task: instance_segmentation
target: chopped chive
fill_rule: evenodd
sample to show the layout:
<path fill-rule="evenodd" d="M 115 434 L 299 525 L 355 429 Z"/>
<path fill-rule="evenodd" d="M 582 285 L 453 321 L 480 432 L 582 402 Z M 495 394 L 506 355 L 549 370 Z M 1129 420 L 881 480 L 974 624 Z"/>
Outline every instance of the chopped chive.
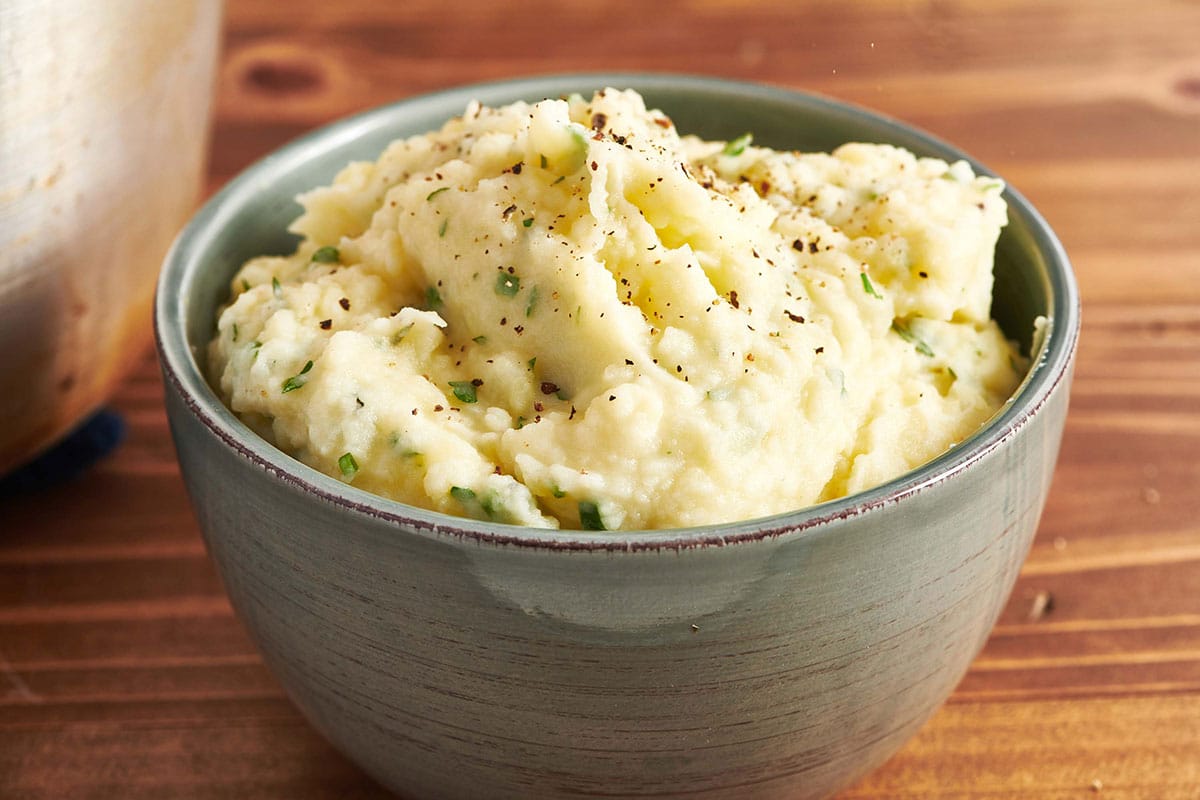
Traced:
<path fill-rule="evenodd" d="M 488 339 L 485 335 L 481 335 L 474 337 L 472 341 L 478 344 L 483 344 L 487 343 Z"/>
<path fill-rule="evenodd" d="M 534 286 L 530 291 L 525 310 L 525 316 L 530 317 L 534 311 L 539 298 L 539 291 L 537 286 Z"/>
<path fill-rule="evenodd" d="M 274 296 L 278 298 L 282 297 L 282 288 L 278 278 L 273 276 L 272 279 L 272 287 Z"/>
<path fill-rule="evenodd" d="M 843 371 L 834 367 L 826 367 L 826 373 L 831 383 L 837 387 L 841 398 L 844 399 L 848 397 L 848 394 L 845 383 L 845 376 Z"/>
<path fill-rule="evenodd" d="M 560 175 L 556 180 L 551 183 L 552 186 L 557 184 L 565 180 L 566 176 L 564 175 Z"/>
<path fill-rule="evenodd" d="M 490 491 L 480 498 L 480 505 L 484 513 L 489 520 L 498 520 L 502 521 L 505 514 L 505 510 L 502 502 L 496 492 Z"/>
<path fill-rule="evenodd" d="M 947 365 L 947 371 L 949 375 L 952 380 L 957 380 L 958 376 L 953 368 Z"/>
<path fill-rule="evenodd" d="M 578 508 L 581 525 L 584 530 L 603 531 L 608 529 L 605 526 L 597 504 L 590 501 L 579 501 Z"/>
<path fill-rule="evenodd" d="M 516 429 L 522 429 L 527 423 L 527 419 L 523 416 L 518 416 L 516 422 Z"/>
<path fill-rule="evenodd" d="M 347 452 L 339 457 L 338 462 L 339 469 L 344 477 L 351 478 L 359 471 L 359 466 L 354 456 L 351 452 Z"/>
<path fill-rule="evenodd" d="M 248 291 L 251 289 L 251 285 L 247 279 L 242 279 L 241 283 L 243 291 Z"/>
<path fill-rule="evenodd" d="M 992 180 L 984 183 L 979 187 L 981 191 L 985 192 L 997 190 L 1001 190 L 1004 186 L 1003 181 L 997 180 Z"/>
<path fill-rule="evenodd" d="M 284 381 L 281 388 L 282 393 L 288 393 L 304 386 L 307 381 L 302 377 L 312 369 L 313 365 L 313 361 L 309 359 L 298 374 L 291 377 Z"/>
<path fill-rule="evenodd" d="M 560 498 L 564 497 L 568 493 L 559 487 L 560 486 L 554 485 L 551 490 L 552 495 L 556 498 Z"/>
<path fill-rule="evenodd" d="M 543 154 L 539 154 L 539 163 L 541 168 L 546 168 L 548 163 L 547 157 Z"/>
<path fill-rule="evenodd" d="M 435 197 L 441 193 L 449 190 L 450 186 L 444 186 L 434 190 L 427 195 L 426 201 L 431 201 Z"/>
<path fill-rule="evenodd" d="M 726 156 L 738 156 L 742 154 L 747 146 L 753 141 L 753 134 L 748 132 L 728 142 L 721 153 Z"/>
<path fill-rule="evenodd" d="M 456 500 L 464 505 L 467 505 L 476 499 L 476 493 L 472 489 L 458 486 L 452 486 L 450 490 L 450 495 Z"/>
<path fill-rule="evenodd" d="M 523 227 L 527 228 L 531 227 L 531 226 L 534 221 L 534 217 L 528 217 L 530 218 L 525 218 L 522 222 Z"/>
<path fill-rule="evenodd" d="M 410 323 L 403 328 L 393 333 L 389 339 L 389 343 L 393 346 L 397 346 L 401 343 L 412 328 L 415 323 Z"/>
<path fill-rule="evenodd" d="M 720 386 L 706 392 L 707 399 L 718 401 L 728 400 L 733 394 L 733 388 L 729 386 Z"/>
<path fill-rule="evenodd" d="M 449 385 L 452 389 L 454 396 L 461 402 L 470 404 L 477 402 L 476 386 L 470 381 L 450 381 Z"/>
<path fill-rule="evenodd" d="M 534 369 L 537 360 L 536 356 L 528 360 L 527 364 L 529 369 Z"/>
<path fill-rule="evenodd" d="M 312 256 L 310 261 L 320 263 L 337 263 L 340 259 L 340 254 L 338 248 L 331 246 L 323 246 L 315 251 Z"/>
<path fill-rule="evenodd" d="M 436 309 L 441 307 L 443 303 L 440 293 L 436 287 L 431 286 L 426 288 L 425 293 L 426 305 L 431 309 Z"/>
<path fill-rule="evenodd" d="M 864 272 L 860 274 L 864 292 L 878 299 L 883 299 L 873 285 L 867 273 Z"/>
<path fill-rule="evenodd" d="M 520 290 L 520 281 L 517 276 L 502 272 L 497 277 L 495 285 L 495 292 L 497 294 L 509 297 L 515 296 Z"/>
<path fill-rule="evenodd" d="M 566 168 L 563 173 L 565 175 L 573 174 L 581 169 L 584 165 L 586 161 L 589 149 L 589 144 L 582 131 L 576 127 L 570 127 L 569 130 L 572 140 L 573 146 L 570 155 L 570 160 L 565 164 Z"/>
<path fill-rule="evenodd" d="M 917 352 L 927 357 L 933 357 L 934 353 L 928 344 L 915 335 L 909 328 L 898 321 L 893 321 L 892 330 L 896 332 L 903 340 L 913 345 Z"/>
<path fill-rule="evenodd" d="M 444 237 L 448 226 L 448 219 L 444 219 L 439 227 L 438 234 L 439 238 Z"/>
<path fill-rule="evenodd" d="M 232 341 L 237 342 L 239 334 L 238 327 L 237 323 L 232 323 Z"/>

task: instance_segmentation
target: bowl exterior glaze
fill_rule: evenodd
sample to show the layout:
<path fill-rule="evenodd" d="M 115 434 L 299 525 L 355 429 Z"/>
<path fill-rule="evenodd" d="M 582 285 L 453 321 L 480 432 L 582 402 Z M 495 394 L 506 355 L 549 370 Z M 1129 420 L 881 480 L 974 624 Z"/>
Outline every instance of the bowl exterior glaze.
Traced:
<path fill-rule="evenodd" d="M 797 513 L 713 528 L 622 534 L 545 533 L 460 520 L 370 497 L 291 461 L 241 426 L 204 383 L 195 358 L 212 329 L 213 309 L 235 266 L 266 240 L 264 217 L 292 215 L 289 192 L 322 181 L 368 133 L 379 141 L 433 127 L 422 114 L 451 116 L 473 95 L 494 102 L 606 85 L 660 88 L 658 104 L 678 120 L 704 92 L 750 100 L 762 87 L 659 76 L 579 76 L 478 87 L 414 101 L 348 121 L 269 158 L 212 201 L 175 246 L 161 282 L 156 320 L 171 425 L 183 473 L 206 540 L 237 611 L 290 696 L 329 739 L 381 782 L 408 797 L 653 796 L 803 798 L 827 796 L 885 760 L 937 709 L 980 649 L 1008 596 L 1031 541 L 1048 492 L 1067 407 L 1079 310 L 1068 265 L 1044 223 L 1017 198 L 1009 259 L 1056 319 L 1035 368 L 1015 400 L 982 432 L 930 465 L 868 493 Z M 882 139 L 895 123 L 817 98 L 767 89 L 795 123 L 818 124 L 835 109 L 862 138 Z M 939 153 L 939 143 L 900 128 L 916 149 Z M 671 106 L 672 81 L 693 93 Z"/>

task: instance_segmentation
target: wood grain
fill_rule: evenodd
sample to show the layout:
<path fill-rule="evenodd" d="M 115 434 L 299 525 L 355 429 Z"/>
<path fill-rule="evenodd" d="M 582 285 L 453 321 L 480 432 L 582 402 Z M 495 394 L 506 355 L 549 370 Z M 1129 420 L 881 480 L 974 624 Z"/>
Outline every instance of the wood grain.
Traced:
<path fill-rule="evenodd" d="M 323 122 L 394 99 L 461 83 L 523 74 L 589 70 L 665 70 L 744 78 L 811 90 L 870 106 L 926 128 L 980 157 L 1031 199 L 1059 231 L 1078 270 L 1085 320 L 1072 404 L 1056 481 L 1032 554 L 995 632 L 950 702 L 896 757 L 841 798 L 1200 798 L 1200 131 L 1200 4 L 1182 2 L 981 1 L 814 3 L 701 0 L 649 4 L 482 3 L 229 0 L 210 169 L 210 190 L 277 145 Z M 131 429 L 125 445 L 81 479 L 34 495 L 0 499 L 0 798 L 359 798 L 382 793 L 306 725 L 269 675 L 232 613 L 207 558 L 175 465 L 154 361 L 148 354 L 112 402 Z"/>

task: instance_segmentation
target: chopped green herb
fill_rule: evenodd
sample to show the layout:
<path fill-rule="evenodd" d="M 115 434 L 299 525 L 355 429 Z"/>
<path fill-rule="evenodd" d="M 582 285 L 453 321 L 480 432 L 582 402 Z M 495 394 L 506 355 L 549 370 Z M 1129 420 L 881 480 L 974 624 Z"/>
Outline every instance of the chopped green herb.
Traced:
<path fill-rule="evenodd" d="M 272 279 L 272 287 L 274 296 L 278 298 L 282 297 L 282 288 L 278 278 L 273 276 Z"/>
<path fill-rule="evenodd" d="M 444 219 L 440 225 L 438 232 L 439 238 L 444 237 L 448 226 L 448 219 Z"/>
<path fill-rule="evenodd" d="M 552 186 L 557 184 L 565 180 L 566 176 L 564 175 L 560 175 L 556 180 L 551 183 Z"/>
<path fill-rule="evenodd" d="M 298 374 L 291 377 L 284 381 L 281 388 L 283 393 L 288 393 L 302 387 L 307 381 L 302 377 L 312 369 L 313 365 L 313 361 L 309 359 Z"/>
<path fill-rule="evenodd" d="M 571 398 L 563 389 L 559 389 L 555 394 L 556 398 L 563 401 L 567 401 Z"/>
<path fill-rule="evenodd" d="M 231 337 L 233 342 L 237 342 L 239 333 L 237 323 L 232 323 Z"/>
<path fill-rule="evenodd" d="M 867 273 L 865 272 L 860 273 L 864 292 L 878 299 L 882 299 L 882 295 L 879 294 L 873 285 Z"/>
<path fill-rule="evenodd" d="M 829 379 L 837 388 L 842 399 L 848 398 L 848 393 L 845 384 L 845 376 L 843 371 L 834 367 L 827 367 L 826 372 Z"/>
<path fill-rule="evenodd" d="M 733 388 L 729 386 L 720 386 L 706 392 L 706 397 L 711 400 L 718 401 L 728 400 L 733 394 Z"/>
<path fill-rule="evenodd" d="M 470 404 L 477 402 L 476 386 L 470 381 L 450 381 L 449 385 L 452 389 L 454 396 L 461 402 Z"/>
<path fill-rule="evenodd" d="M 498 520 L 502 521 L 505 514 L 505 509 L 498 495 L 495 491 L 489 491 L 480 500 L 480 505 L 484 513 L 489 520 Z"/>
<path fill-rule="evenodd" d="M 539 298 L 539 291 L 537 286 L 534 286 L 530 291 L 525 310 L 525 316 L 530 317 L 534 311 Z"/>
<path fill-rule="evenodd" d="M 955 371 L 951 366 L 947 366 L 947 372 L 952 380 L 957 380 L 958 377 Z"/>
<path fill-rule="evenodd" d="M 518 416 L 515 425 L 518 430 L 524 427 L 527 423 L 527 419 L 523 416 Z"/>
<path fill-rule="evenodd" d="M 436 287 L 431 286 L 426 288 L 425 293 L 426 304 L 431 309 L 436 309 L 441 307 L 443 303 L 440 293 Z"/>
<path fill-rule="evenodd" d="M 478 344 L 483 344 L 487 343 L 488 339 L 485 335 L 481 335 L 474 337 L 472 341 Z"/>
<path fill-rule="evenodd" d="M 915 335 L 907 326 L 898 321 L 893 321 L 892 330 L 896 332 L 903 340 L 913 345 L 917 352 L 927 357 L 933 357 L 934 353 L 928 344 Z"/>
<path fill-rule="evenodd" d="M 410 323 L 403 328 L 393 333 L 388 342 L 393 346 L 397 346 L 401 343 L 412 328 L 414 323 Z"/>
<path fill-rule="evenodd" d="M 536 356 L 528 360 L 527 364 L 530 370 L 534 369 L 537 360 Z"/>
<path fill-rule="evenodd" d="M 472 489 L 458 486 L 452 486 L 450 490 L 450 495 L 456 500 L 464 505 L 472 503 L 476 498 L 476 493 Z"/>
<path fill-rule="evenodd" d="M 347 452 L 339 457 L 338 462 L 339 469 L 344 477 L 351 478 L 359 471 L 359 466 L 354 456 L 351 452 Z"/>
<path fill-rule="evenodd" d="M 248 291 L 251 289 L 251 285 L 247 279 L 243 279 L 241 283 L 243 291 Z"/>
<path fill-rule="evenodd" d="M 579 501 L 578 508 L 581 525 L 584 530 L 603 531 L 608 529 L 605 526 L 597 504 L 590 501 Z"/>
<path fill-rule="evenodd" d="M 340 259 L 340 254 L 338 248 L 331 246 L 323 246 L 315 251 L 311 257 L 311 261 L 319 263 L 337 263 Z"/>
<path fill-rule="evenodd" d="M 547 157 L 543 154 L 539 154 L 539 163 L 541 168 L 546 168 L 548 163 Z"/>
<path fill-rule="evenodd" d="M 738 156 L 742 154 L 747 146 L 753 141 L 753 134 L 748 132 L 728 142 L 721 153 L 726 156 Z"/>
<path fill-rule="evenodd" d="M 522 222 L 523 227 L 528 228 L 532 225 L 534 221 L 534 217 L 528 217 L 530 218 L 525 218 Z"/>
<path fill-rule="evenodd" d="M 501 295 L 511 297 L 516 295 L 520 289 L 520 281 L 517 276 L 502 272 L 497 277 L 495 285 L 495 293 Z"/>
<path fill-rule="evenodd" d="M 564 176 L 573 174 L 583 167 L 586 161 L 589 148 L 589 143 L 583 132 L 577 127 L 569 128 L 572 139 L 572 149 L 563 171 Z"/>
<path fill-rule="evenodd" d="M 556 485 L 551 488 L 551 492 L 554 498 L 563 498 L 568 493 Z"/>
<path fill-rule="evenodd" d="M 438 195 L 443 192 L 449 190 L 450 186 L 444 186 L 434 190 L 427 195 L 426 201 L 430 201 Z"/>

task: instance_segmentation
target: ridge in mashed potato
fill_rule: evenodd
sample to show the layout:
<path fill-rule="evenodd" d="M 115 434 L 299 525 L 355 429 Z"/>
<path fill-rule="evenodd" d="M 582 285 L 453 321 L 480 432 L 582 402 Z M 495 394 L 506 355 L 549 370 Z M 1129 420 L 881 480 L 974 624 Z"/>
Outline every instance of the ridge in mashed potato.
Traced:
<path fill-rule="evenodd" d="M 521 525 L 611 530 L 684 527 L 757 517 L 799 508 L 878 485 L 929 460 L 977 430 L 1012 394 L 1027 365 L 989 316 L 994 246 L 1007 215 L 999 181 L 886 145 L 847 144 L 831 154 L 780 152 L 754 146 L 747 136 L 726 144 L 686 137 L 634 92 L 608 89 L 594 95 L 493 108 L 473 105 L 437 132 L 393 142 L 375 163 L 351 163 L 332 183 L 299 198 L 305 210 L 290 228 L 303 239 L 293 256 L 253 258 L 237 274 L 209 351 L 211 375 L 229 407 L 262 436 L 310 466 L 373 493 L 446 513 Z"/>

